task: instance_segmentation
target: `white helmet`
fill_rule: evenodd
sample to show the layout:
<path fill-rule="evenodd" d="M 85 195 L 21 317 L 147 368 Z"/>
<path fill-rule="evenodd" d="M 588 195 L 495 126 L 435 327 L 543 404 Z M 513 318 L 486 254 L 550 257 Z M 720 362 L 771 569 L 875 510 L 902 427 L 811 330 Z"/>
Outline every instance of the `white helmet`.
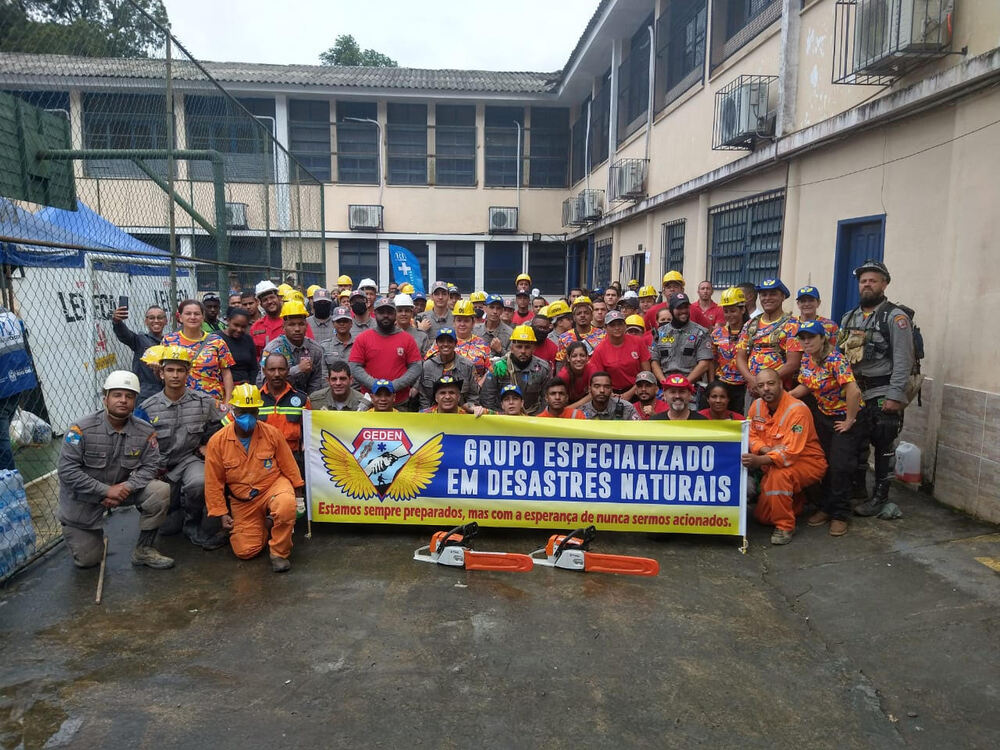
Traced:
<path fill-rule="evenodd" d="M 363 289 L 369 287 L 377 291 L 377 283 L 373 279 L 369 278 L 363 278 L 358 285 L 358 289 Z"/>
<path fill-rule="evenodd" d="M 105 393 L 112 390 L 119 389 L 129 390 L 138 395 L 140 392 L 140 386 L 138 378 L 135 374 L 129 371 L 119 370 L 111 372 L 107 377 L 104 383 L 103 389 Z"/>
<path fill-rule="evenodd" d="M 277 292 L 278 288 L 271 280 L 264 280 L 257 283 L 255 289 L 255 296 L 258 297 L 271 292 Z"/>
<path fill-rule="evenodd" d="M 397 293 L 394 298 L 394 303 L 397 308 L 402 307 L 414 307 L 414 302 L 410 294 L 403 293 Z"/>

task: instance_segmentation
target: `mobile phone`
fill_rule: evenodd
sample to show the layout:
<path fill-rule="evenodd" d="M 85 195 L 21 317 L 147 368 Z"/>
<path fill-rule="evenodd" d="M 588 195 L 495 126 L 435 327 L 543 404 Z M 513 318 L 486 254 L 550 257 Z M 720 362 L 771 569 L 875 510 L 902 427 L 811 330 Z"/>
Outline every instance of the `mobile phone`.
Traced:
<path fill-rule="evenodd" d="M 129 308 L 129 297 L 126 295 L 120 295 L 118 298 L 118 308 Z"/>

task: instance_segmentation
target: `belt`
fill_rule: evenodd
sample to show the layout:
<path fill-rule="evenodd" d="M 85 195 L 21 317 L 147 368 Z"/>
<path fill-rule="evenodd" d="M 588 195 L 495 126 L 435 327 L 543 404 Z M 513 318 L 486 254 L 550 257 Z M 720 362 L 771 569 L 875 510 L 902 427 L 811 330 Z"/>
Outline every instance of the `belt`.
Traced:
<path fill-rule="evenodd" d="M 889 385 L 891 381 L 891 376 L 888 375 L 867 377 L 863 376 L 855 375 L 859 388 L 863 391 L 873 388 Z"/>

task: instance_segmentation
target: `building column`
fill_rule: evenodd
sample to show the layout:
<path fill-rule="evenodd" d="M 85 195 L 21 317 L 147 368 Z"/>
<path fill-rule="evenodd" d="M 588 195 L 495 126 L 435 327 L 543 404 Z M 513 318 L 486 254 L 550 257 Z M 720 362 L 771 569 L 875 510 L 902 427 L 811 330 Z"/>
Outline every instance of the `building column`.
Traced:
<path fill-rule="evenodd" d="M 779 138 L 795 130 L 797 89 L 799 66 L 800 20 L 801 0 L 782 0 L 781 37 L 779 55 L 778 96 L 776 127 L 775 135 Z"/>
<path fill-rule="evenodd" d="M 617 149 L 617 136 L 619 85 L 619 68 L 621 63 L 623 43 L 621 39 L 615 39 L 612 46 L 609 113 L 608 144 L 608 174 L 606 188 L 606 200 L 611 196 L 611 187 L 612 171 L 610 167 L 614 160 Z"/>
<path fill-rule="evenodd" d="M 699 196 L 698 210 L 692 227 L 693 243 L 689 245 L 686 230 L 685 237 L 684 270 L 686 282 L 690 276 L 695 285 L 709 276 L 708 261 L 710 252 L 709 241 L 709 196 L 707 192 L 703 192 Z M 686 285 L 686 291 L 690 294 L 690 287 Z"/>
<path fill-rule="evenodd" d="M 431 240 L 426 242 L 428 254 L 428 272 L 429 280 L 425 280 L 425 287 L 429 292 L 429 287 L 431 283 L 430 279 L 435 280 L 439 277 L 437 270 L 436 247 L 436 241 Z"/>
<path fill-rule="evenodd" d="M 386 289 L 391 278 L 391 268 L 389 256 L 389 240 L 378 240 L 378 277 L 376 280 L 380 290 L 383 286 L 383 279 Z"/>
<path fill-rule="evenodd" d="M 483 290 L 485 287 L 485 241 L 476 241 L 474 252 L 474 285 L 477 290 Z"/>
<path fill-rule="evenodd" d="M 275 199 L 278 223 L 278 229 L 285 231 L 289 230 L 291 226 L 290 189 L 289 181 L 290 167 L 287 148 L 289 140 L 288 107 L 287 96 L 282 94 L 275 94 L 275 107 L 274 136 L 281 148 L 275 147 L 276 152 L 273 162 L 275 166 Z M 268 201 L 271 196 L 265 196 Z"/>
<path fill-rule="evenodd" d="M 800 180 L 800 162 L 797 158 L 788 162 L 788 169 L 786 175 L 784 215 L 781 244 L 779 272 L 782 278 L 792 282 L 793 287 L 795 280 L 801 278 L 797 268 L 797 241 L 799 234 L 799 222 L 801 189 L 798 185 Z M 806 270 L 808 283 L 812 283 L 810 271 Z"/>

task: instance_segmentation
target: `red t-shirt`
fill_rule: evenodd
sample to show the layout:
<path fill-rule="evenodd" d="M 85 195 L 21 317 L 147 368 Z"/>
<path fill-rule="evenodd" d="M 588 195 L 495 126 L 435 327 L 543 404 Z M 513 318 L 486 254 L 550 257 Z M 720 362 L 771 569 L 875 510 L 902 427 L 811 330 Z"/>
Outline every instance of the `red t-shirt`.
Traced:
<path fill-rule="evenodd" d="M 650 352 L 648 347 L 644 345 L 642 337 L 626 334 L 623 343 L 619 346 L 614 346 L 609 339 L 605 338 L 595 349 L 588 364 L 596 371 L 607 371 L 611 377 L 613 388 L 619 391 L 630 388 L 634 385 L 636 375 L 642 370 L 641 363 L 650 361 Z"/>
<path fill-rule="evenodd" d="M 546 336 L 542 343 L 537 344 L 533 355 L 549 362 L 554 372 L 555 366 L 555 361 L 558 349 L 555 343 Z"/>
<path fill-rule="evenodd" d="M 413 362 L 421 362 L 421 355 L 413 337 L 408 332 L 398 331 L 388 336 L 383 335 L 373 328 L 359 334 L 351 350 L 349 361 L 361 364 L 366 373 L 376 379 L 386 379 L 392 381 L 402 376 Z M 405 402 L 409 397 L 410 387 L 395 392 L 395 404 Z"/>
<path fill-rule="evenodd" d="M 546 409 L 541 412 L 537 415 L 538 417 L 547 418 L 578 419 L 586 419 L 586 417 L 580 409 L 571 409 L 567 407 L 558 416 L 552 414 Z"/>
<path fill-rule="evenodd" d="M 723 308 L 713 301 L 707 310 L 701 310 L 700 301 L 696 301 L 690 305 L 690 319 L 710 331 L 712 331 L 716 326 L 721 325 L 725 322 Z"/>
<path fill-rule="evenodd" d="M 654 331 L 657 329 L 656 320 L 657 313 L 662 309 L 667 308 L 668 305 L 665 301 L 654 305 L 643 315 L 647 330 Z"/>
<path fill-rule="evenodd" d="M 284 324 L 282 318 L 273 319 L 265 315 L 251 325 L 249 332 L 253 339 L 256 351 L 256 355 L 259 360 L 268 342 L 280 336 L 284 333 Z M 307 324 L 306 333 L 307 337 L 313 339 L 314 337 L 311 327 Z"/>
<path fill-rule="evenodd" d="M 727 413 L 728 415 L 727 419 L 730 420 L 743 421 L 745 417 L 741 414 L 728 409 Z M 713 418 L 710 407 L 697 412 L 707 419 L 715 419 Z"/>
<path fill-rule="evenodd" d="M 655 398 L 653 402 L 653 414 L 657 414 L 665 412 L 669 410 L 669 406 L 659 398 Z M 648 420 L 650 416 L 645 413 L 641 405 L 637 401 L 634 404 L 637 414 L 641 420 Z"/>
<path fill-rule="evenodd" d="M 597 371 L 589 361 L 585 366 L 583 373 L 574 383 L 571 379 L 568 368 L 564 366 L 558 373 L 558 377 L 568 384 L 569 391 L 569 402 L 574 403 L 584 397 L 589 393 L 589 385 L 592 374 Z"/>
<path fill-rule="evenodd" d="M 513 325 L 517 325 L 528 324 L 533 319 L 535 314 L 534 311 L 529 309 L 529 312 L 523 315 L 518 311 L 516 309 L 512 318 Z"/>

